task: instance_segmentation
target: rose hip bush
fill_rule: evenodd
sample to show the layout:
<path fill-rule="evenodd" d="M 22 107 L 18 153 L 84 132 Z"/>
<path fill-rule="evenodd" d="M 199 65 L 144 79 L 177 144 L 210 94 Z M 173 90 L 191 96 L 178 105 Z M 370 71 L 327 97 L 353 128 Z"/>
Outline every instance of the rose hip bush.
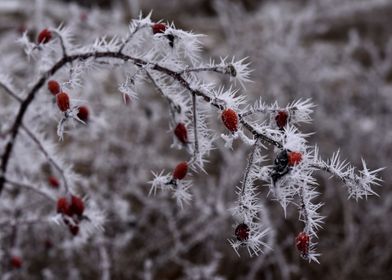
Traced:
<path fill-rule="evenodd" d="M 282 219 L 286 217 L 291 205 L 297 210 L 301 229 L 292 233 L 291 250 L 307 262 L 323 262 L 318 249 L 318 233 L 324 222 L 315 171 L 323 171 L 337 178 L 347 189 L 347 197 L 358 200 L 377 194 L 372 188 L 382 181 L 376 174 L 382 169 L 370 170 L 364 162 L 360 169 L 341 159 L 337 151 L 328 160 L 319 156 L 319 146 L 309 144 L 299 125 L 311 122 L 314 105 L 309 99 L 300 99 L 284 105 L 265 103 L 262 98 L 251 104 L 246 97 L 246 87 L 250 80 L 251 71 L 248 59 L 223 58 L 206 63 L 202 56 L 202 36 L 176 28 L 173 24 L 151 20 L 151 14 L 131 21 L 126 32 L 121 22 L 92 13 L 89 26 L 84 24 L 86 19 L 57 26 L 53 24 L 40 29 L 24 31 L 17 43 L 4 36 L 0 47 L 11 54 L 2 60 L 0 82 L 2 107 L 0 133 L 1 169 L 0 178 L 2 241 L 2 275 L 8 279 L 36 274 L 49 279 L 60 272 L 73 279 L 100 276 L 104 279 L 138 276 L 149 279 L 155 275 L 201 279 L 219 279 L 219 264 L 228 243 L 234 249 L 233 254 L 262 258 L 263 254 L 274 254 L 276 233 L 269 216 L 267 199 L 277 202 L 283 208 Z M 35 263 L 31 253 L 34 246 L 45 253 L 46 259 L 66 259 L 65 267 Z M 200 264 L 182 256 L 209 252 L 208 262 Z M 199 183 L 201 177 L 206 177 L 222 168 L 219 179 L 211 179 L 207 188 Z M 135 257 L 131 264 L 122 263 L 122 255 L 131 250 Z M 101 37 L 96 24 L 112 24 L 107 34 Z M 225 85 L 215 76 L 228 76 L 230 85 Z M 174 156 L 168 159 L 161 151 L 170 148 Z M 168 249 L 156 258 L 154 252 L 161 247 Z M 128 265 L 138 267 L 138 271 L 121 270 Z M 244 151 L 248 153 L 247 161 L 241 161 Z M 221 159 L 216 159 L 215 150 L 219 151 Z M 95 266 L 97 252 L 100 266 Z M 166 126 L 166 134 L 158 128 Z M 83 265 L 79 267 L 75 255 Z M 219 227 L 227 234 L 222 236 Z"/>

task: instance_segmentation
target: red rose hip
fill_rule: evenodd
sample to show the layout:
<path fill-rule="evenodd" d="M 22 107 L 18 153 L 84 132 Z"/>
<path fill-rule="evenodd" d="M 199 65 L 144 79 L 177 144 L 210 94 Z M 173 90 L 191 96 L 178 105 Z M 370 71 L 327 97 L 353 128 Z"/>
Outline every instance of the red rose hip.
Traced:
<path fill-rule="evenodd" d="M 87 124 L 89 117 L 89 111 L 87 107 L 86 106 L 83 106 L 79 107 L 79 110 L 77 114 L 78 118 L 84 122 L 86 122 Z"/>
<path fill-rule="evenodd" d="M 188 143 L 188 138 L 187 129 L 184 123 L 178 123 L 176 127 L 175 128 L 174 133 L 177 138 L 181 143 L 186 144 Z"/>
<path fill-rule="evenodd" d="M 63 112 L 67 111 L 70 107 L 70 103 L 68 94 L 64 92 L 62 92 L 56 95 L 56 102 L 59 109 Z"/>
<path fill-rule="evenodd" d="M 54 188 L 58 188 L 60 185 L 60 183 L 58 179 L 54 176 L 49 176 L 48 178 L 48 182 L 51 187 Z"/>
<path fill-rule="evenodd" d="M 188 163 L 186 162 L 180 162 L 176 167 L 173 173 L 173 179 L 180 180 L 181 180 L 186 176 L 188 169 Z"/>
<path fill-rule="evenodd" d="M 153 34 L 162 33 L 164 33 L 167 28 L 166 24 L 162 23 L 154 23 L 152 26 L 152 28 Z"/>
<path fill-rule="evenodd" d="M 299 233 L 295 240 L 296 246 L 299 251 L 304 255 L 308 254 L 309 248 L 309 243 L 310 239 L 309 235 L 304 232 L 300 232 L 302 233 Z"/>
<path fill-rule="evenodd" d="M 58 94 L 60 91 L 60 86 L 58 82 L 54 80 L 49 80 L 47 84 L 48 90 L 54 95 Z"/>
<path fill-rule="evenodd" d="M 238 129 L 238 116 L 236 112 L 232 109 L 228 108 L 223 111 L 221 117 L 222 120 L 227 129 L 231 131 L 232 132 L 236 132 Z"/>
<path fill-rule="evenodd" d="M 300 163 L 302 159 L 302 154 L 298 152 L 289 152 L 288 155 L 288 163 L 291 167 L 292 166 L 296 165 Z"/>
<path fill-rule="evenodd" d="M 44 44 L 48 43 L 51 39 L 52 37 L 52 33 L 47 29 L 43 29 L 38 35 L 38 36 L 37 40 L 38 44 Z"/>
<path fill-rule="evenodd" d="M 79 216 L 79 217 L 83 215 L 84 209 L 84 204 L 83 200 L 76 196 L 72 195 L 70 199 L 68 197 L 64 196 L 59 198 L 57 202 L 57 212 L 64 215 L 71 216 L 75 215 Z"/>

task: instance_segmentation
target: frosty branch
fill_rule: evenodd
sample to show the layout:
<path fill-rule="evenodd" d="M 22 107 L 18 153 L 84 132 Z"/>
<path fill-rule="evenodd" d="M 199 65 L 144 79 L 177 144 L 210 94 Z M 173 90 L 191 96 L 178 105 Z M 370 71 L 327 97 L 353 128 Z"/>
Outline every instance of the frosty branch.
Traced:
<path fill-rule="evenodd" d="M 216 84 L 203 81 L 198 75 L 204 72 L 223 74 L 243 85 L 249 81 L 250 70 L 244 59 L 238 61 L 223 59 L 218 63 L 212 61 L 208 64 L 202 63 L 198 54 L 200 46 L 199 36 L 163 23 L 154 23 L 149 16 L 131 22 L 129 34 L 121 41 L 115 36 L 111 40 L 99 39 L 92 46 L 80 47 L 72 44 L 67 29 L 44 29 L 38 36 L 38 44 L 32 43 L 24 36 L 21 41 L 25 46 L 27 54 L 47 58 L 51 53 L 52 61 L 46 62 L 46 66 L 24 98 L 20 97 L 5 83 L 0 82 L 0 86 L 20 105 L 13 121 L 1 156 L 0 195 L 5 183 L 32 189 L 26 185 L 8 179 L 9 163 L 21 128 L 60 174 L 64 183 L 64 195 L 57 200 L 57 210 L 73 235 L 77 235 L 82 222 L 89 219 L 84 213 L 84 204 L 82 199 L 72 194 L 71 187 L 63 167 L 53 157 L 41 138 L 28 128 L 29 123 L 25 119 L 28 110 L 40 91 L 52 76 L 70 74 L 70 79 L 61 84 L 51 79 L 48 83 L 48 89 L 55 95 L 58 108 L 63 115 L 58 125 L 58 136 L 63 139 L 64 127 L 73 120 L 86 124 L 88 112 L 80 106 L 71 104 L 65 89 L 73 90 L 72 85 L 77 84 L 84 72 L 109 66 L 124 67 L 132 66 L 133 73 L 128 74 L 125 82 L 119 88 L 124 97 L 133 98 L 137 95 L 136 85 L 140 82 L 150 81 L 159 94 L 168 102 L 173 130 L 174 146 L 185 150 L 190 157 L 190 161 L 178 163 L 172 174 L 159 173 L 154 176 L 150 193 L 155 193 L 159 189 L 171 191 L 181 207 L 191 200 L 191 180 L 185 180 L 189 165 L 193 171 L 204 170 L 205 159 L 211 150 L 214 140 L 207 119 L 211 114 L 210 107 L 217 109 L 228 134 L 221 135 L 227 147 L 231 147 L 234 140 L 239 139 L 252 147 L 241 185 L 238 191 L 238 202 L 232 210 L 236 223 L 234 234 L 235 238 L 229 241 L 237 253 L 241 247 L 246 246 L 250 255 L 258 255 L 268 246 L 264 239 L 269 231 L 263 220 L 263 207 L 258 197 L 259 187 L 256 183 L 261 180 L 265 183 L 274 199 L 280 203 L 286 213 L 288 204 L 298 205 L 304 229 L 296 238 L 296 245 L 302 257 L 310 261 L 318 261 L 314 241 L 323 219 L 318 211 L 322 204 L 312 202 L 318 195 L 316 188 L 317 183 L 312 175 L 316 170 L 324 170 L 338 177 L 348 186 L 349 196 L 358 199 L 375 193 L 371 187 L 382 181 L 375 175 L 380 169 L 371 172 L 363 162 L 363 169 L 358 175 L 352 166 L 345 162 L 340 161 L 337 153 L 327 162 L 318 156 L 318 149 L 309 147 L 306 143 L 306 136 L 297 129 L 296 124 L 310 122 L 313 105 L 309 100 L 299 100 L 280 108 L 277 103 L 268 106 L 260 100 L 252 106 L 247 105 L 246 99 L 235 90 L 222 88 L 216 89 Z M 266 164 L 268 158 L 261 153 L 271 147 L 275 148 L 272 166 Z M 106 259 L 106 251 L 101 251 L 102 259 Z"/>

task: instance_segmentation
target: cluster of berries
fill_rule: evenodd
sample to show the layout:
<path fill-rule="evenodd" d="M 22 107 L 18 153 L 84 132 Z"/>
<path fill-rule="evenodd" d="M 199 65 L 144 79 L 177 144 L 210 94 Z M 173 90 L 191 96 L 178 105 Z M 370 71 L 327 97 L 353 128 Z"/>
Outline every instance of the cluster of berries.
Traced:
<path fill-rule="evenodd" d="M 79 197 L 74 195 L 65 195 L 67 196 L 60 197 L 57 201 L 57 213 L 62 214 L 63 220 L 68 227 L 71 234 L 75 236 L 79 233 L 79 223 L 86 217 L 83 214 L 85 209 L 83 200 Z"/>
<path fill-rule="evenodd" d="M 48 89 L 56 98 L 56 103 L 60 111 L 65 112 L 67 112 L 70 108 L 70 102 L 69 95 L 61 90 L 60 85 L 57 81 L 53 80 L 49 80 L 47 84 Z M 88 123 L 87 122 L 89 118 L 89 109 L 85 106 L 81 106 L 77 109 L 79 110 L 77 116 L 79 119 L 86 123 Z"/>

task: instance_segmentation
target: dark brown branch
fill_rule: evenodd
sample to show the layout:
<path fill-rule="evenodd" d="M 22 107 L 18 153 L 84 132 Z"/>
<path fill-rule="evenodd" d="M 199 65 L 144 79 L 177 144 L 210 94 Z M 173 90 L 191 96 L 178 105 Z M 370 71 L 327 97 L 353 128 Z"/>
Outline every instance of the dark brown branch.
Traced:
<path fill-rule="evenodd" d="M 1 158 L 0 183 L 0 196 L 5 182 L 5 177 L 10 157 L 24 116 L 29 106 L 34 99 L 36 94 L 44 84 L 48 78 L 52 76 L 65 65 L 74 61 L 83 61 L 91 58 L 95 59 L 104 58 L 110 58 L 119 59 L 126 62 L 130 61 L 139 67 L 145 66 L 149 66 L 151 70 L 156 70 L 166 74 L 181 84 L 184 88 L 188 90 L 193 94 L 200 97 L 213 106 L 220 110 L 224 109 L 223 105 L 214 102 L 211 97 L 199 90 L 193 89 L 180 73 L 174 71 L 155 63 L 151 63 L 144 60 L 116 52 L 107 51 L 105 52 L 91 52 L 75 55 L 65 56 L 56 63 L 37 81 L 28 94 L 26 99 L 22 102 L 14 122 L 11 129 L 11 135 L 10 139 L 6 145 L 5 150 Z M 240 123 L 255 136 L 259 138 L 263 141 L 281 148 L 282 144 L 260 133 L 254 128 L 239 115 Z"/>

